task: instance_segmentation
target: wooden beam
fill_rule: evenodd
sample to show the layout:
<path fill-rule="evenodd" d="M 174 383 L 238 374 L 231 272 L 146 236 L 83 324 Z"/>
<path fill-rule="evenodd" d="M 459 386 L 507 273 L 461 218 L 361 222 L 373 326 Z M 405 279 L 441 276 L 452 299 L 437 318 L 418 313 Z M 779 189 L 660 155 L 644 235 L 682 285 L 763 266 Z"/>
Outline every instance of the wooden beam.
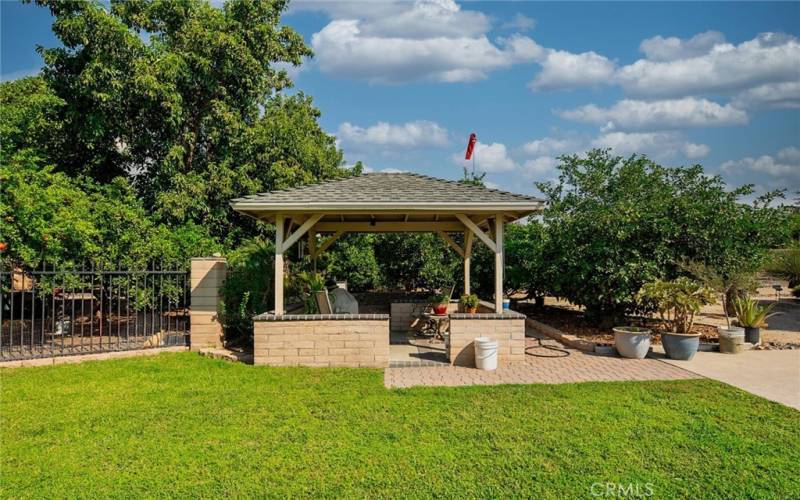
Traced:
<path fill-rule="evenodd" d="M 339 231 L 335 233 L 321 244 L 318 249 L 316 255 L 320 255 L 325 251 L 340 237 L 346 232 L 342 231 Z"/>
<path fill-rule="evenodd" d="M 463 249 L 446 233 L 443 231 L 437 231 L 441 238 L 463 258 L 465 254 Z"/>
<path fill-rule="evenodd" d="M 274 286 L 274 314 L 279 315 L 283 314 L 284 306 L 283 294 L 284 290 L 283 265 L 284 267 L 283 256 L 284 222 L 284 215 L 279 213 L 276 217 L 276 232 L 275 239 Z"/>
<path fill-rule="evenodd" d="M 325 221 L 319 222 L 314 226 L 318 233 L 334 233 L 339 231 L 350 232 L 378 233 L 385 232 L 435 232 L 439 231 L 452 232 L 460 232 L 464 231 L 464 225 L 457 221 L 426 222 L 420 221 L 411 221 L 407 222 L 399 221 L 381 221 L 379 220 L 372 224 L 366 221 L 362 222 L 331 222 Z"/>
<path fill-rule="evenodd" d="M 497 252 L 497 248 L 494 241 L 483 231 L 469 218 L 465 215 L 461 214 L 456 214 L 456 217 L 472 232 L 477 236 L 488 246 L 491 251 L 495 253 Z"/>
<path fill-rule="evenodd" d="M 303 236 L 310 228 L 322 218 L 322 214 L 315 214 L 310 217 L 293 233 L 287 238 L 283 244 L 283 249 L 287 250 Z"/>

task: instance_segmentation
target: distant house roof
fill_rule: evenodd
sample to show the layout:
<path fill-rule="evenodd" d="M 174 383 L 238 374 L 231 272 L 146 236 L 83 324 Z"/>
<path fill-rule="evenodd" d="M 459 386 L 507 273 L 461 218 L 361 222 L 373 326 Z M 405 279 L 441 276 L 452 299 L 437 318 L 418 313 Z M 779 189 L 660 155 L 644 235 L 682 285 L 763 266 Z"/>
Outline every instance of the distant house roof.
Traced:
<path fill-rule="evenodd" d="M 367 214 L 370 219 L 390 219 L 389 214 L 405 214 L 405 220 L 430 220 L 435 215 L 437 221 L 451 218 L 439 219 L 444 215 L 457 213 L 492 214 L 500 212 L 507 213 L 507 220 L 511 220 L 540 211 L 545 203 L 539 198 L 412 173 L 369 173 L 358 176 L 247 196 L 231 200 L 231 206 L 235 210 L 255 217 L 270 220 L 275 213 L 319 213 L 348 215 L 348 220 L 367 220 L 357 214 Z"/>

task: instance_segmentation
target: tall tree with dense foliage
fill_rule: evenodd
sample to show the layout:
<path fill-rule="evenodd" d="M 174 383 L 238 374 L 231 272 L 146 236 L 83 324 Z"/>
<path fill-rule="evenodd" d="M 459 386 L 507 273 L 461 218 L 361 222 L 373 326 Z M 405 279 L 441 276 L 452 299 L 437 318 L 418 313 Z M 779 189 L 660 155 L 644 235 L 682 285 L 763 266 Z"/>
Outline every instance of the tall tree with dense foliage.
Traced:
<path fill-rule="evenodd" d="M 635 294 L 644 283 L 661 278 L 672 279 L 681 273 L 680 264 L 686 260 L 704 263 L 723 276 L 757 270 L 767 257 L 770 248 L 786 240 L 786 212 L 780 208 L 771 208 L 769 202 L 778 194 L 774 192 L 752 205 L 741 202 L 742 197 L 752 194 L 752 187 L 745 186 L 729 191 L 722 178 L 705 175 L 701 166 L 665 168 L 638 154 L 627 158 L 612 155 L 606 150 L 593 150 L 582 156 L 563 156 L 558 182 L 536 184 L 548 199 L 544 219 L 548 236 L 543 258 L 559 271 L 552 274 L 551 293 L 586 307 L 587 313 L 608 325 L 638 308 Z"/>
<path fill-rule="evenodd" d="M 64 135 L 69 135 L 55 168 L 72 175 L 85 174 L 104 184 L 119 176 L 131 175 L 147 209 L 169 225 L 192 221 L 208 226 L 214 236 L 233 244 L 241 236 L 234 231 L 243 222 L 226 207 L 230 197 L 344 175 L 335 141 L 317 124 L 318 113 L 307 96 L 282 97 L 276 93 L 292 84 L 280 64 L 299 65 L 311 52 L 297 32 L 279 23 L 286 1 L 229 0 L 219 9 L 204 1 L 112 0 L 108 6 L 92 1 L 35 0 L 37 4 L 48 7 L 56 19 L 52 28 L 64 47 L 41 49 L 46 65 L 43 76 L 55 95 L 65 103 L 58 111 Z"/>

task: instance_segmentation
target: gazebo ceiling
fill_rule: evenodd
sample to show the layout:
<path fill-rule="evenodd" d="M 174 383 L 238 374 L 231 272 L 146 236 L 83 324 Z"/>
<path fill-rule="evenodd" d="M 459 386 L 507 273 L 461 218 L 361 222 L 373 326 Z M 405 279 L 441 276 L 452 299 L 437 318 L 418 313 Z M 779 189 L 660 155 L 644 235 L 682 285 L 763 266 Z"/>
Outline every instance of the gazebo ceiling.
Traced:
<path fill-rule="evenodd" d="M 318 224 L 322 233 L 325 226 L 343 222 L 364 224 L 364 231 L 375 231 L 391 227 L 391 223 L 404 223 L 407 228 L 415 225 L 406 223 L 452 222 L 455 227 L 462 227 L 456 214 L 467 214 L 480 224 L 499 213 L 503 213 L 505 221 L 511 221 L 538 212 L 543 208 L 544 201 L 533 197 L 411 173 L 370 173 L 354 177 L 248 196 L 232 200 L 231 205 L 234 210 L 273 223 L 277 214 L 283 214 L 297 220 L 302 220 L 311 214 L 323 214 Z"/>

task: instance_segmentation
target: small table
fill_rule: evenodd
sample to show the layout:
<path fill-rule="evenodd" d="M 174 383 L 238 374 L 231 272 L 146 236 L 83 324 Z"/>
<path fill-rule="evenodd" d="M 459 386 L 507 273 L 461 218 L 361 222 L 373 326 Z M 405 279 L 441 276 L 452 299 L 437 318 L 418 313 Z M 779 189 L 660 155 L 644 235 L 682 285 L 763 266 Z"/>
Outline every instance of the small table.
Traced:
<path fill-rule="evenodd" d="M 426 320 L 436 323 L 435 324 L 435 332 L 433 338 L 432 336 L 431 342 L 435 339 L 444 340 L 443 334 L 444 330 L 443 325 L 449 321 L 449 314 L 438 314 L 430 312 L 430 313 L 427 312 L 423 314 Z"/>

